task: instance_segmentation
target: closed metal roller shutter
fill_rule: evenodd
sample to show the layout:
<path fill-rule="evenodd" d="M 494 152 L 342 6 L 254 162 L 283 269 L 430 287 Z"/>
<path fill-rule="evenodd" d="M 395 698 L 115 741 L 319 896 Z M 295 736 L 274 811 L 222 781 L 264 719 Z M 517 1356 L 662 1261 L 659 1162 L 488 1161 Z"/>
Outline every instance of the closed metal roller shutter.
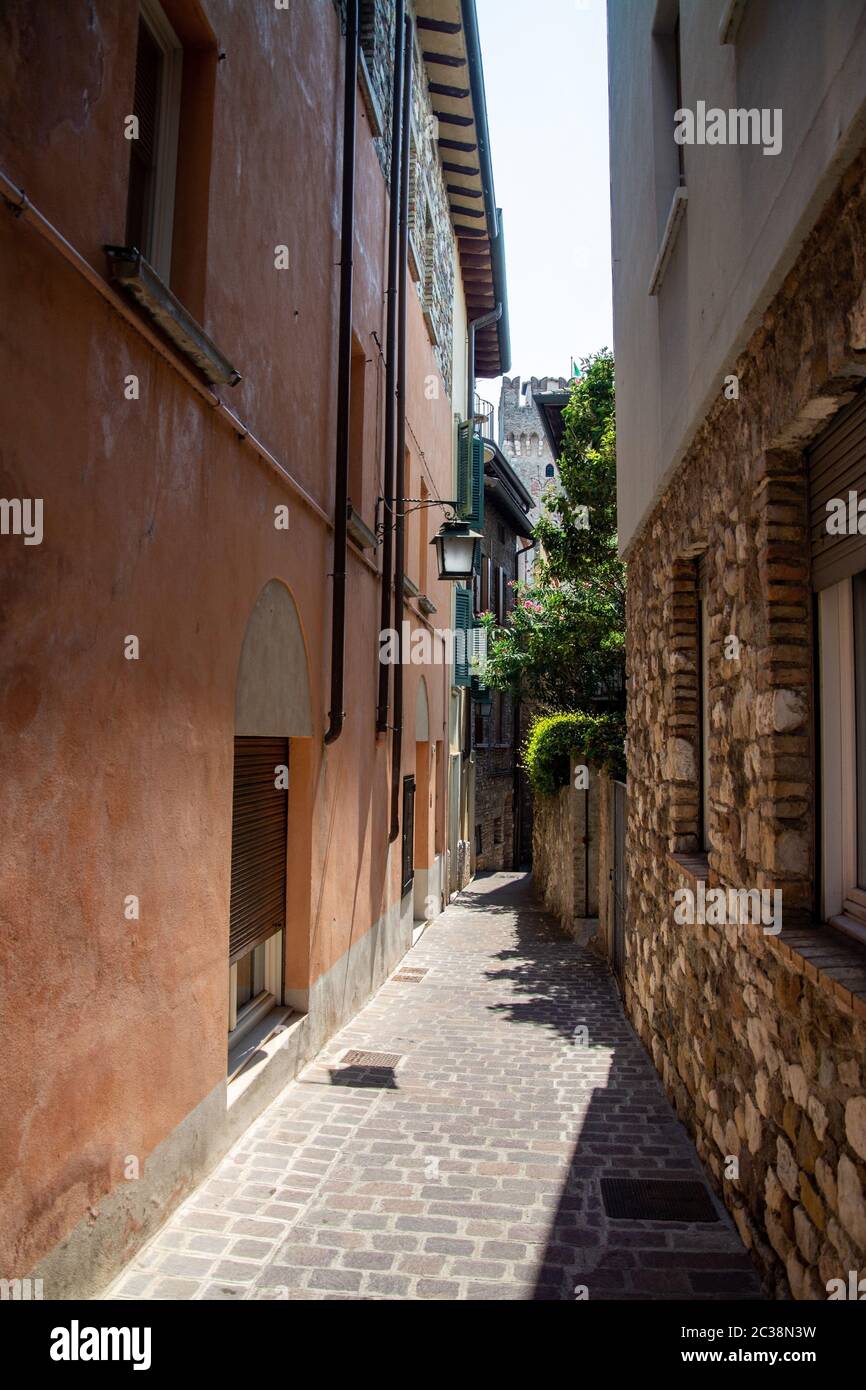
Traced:
<path fill-rule="evenodd" d="M 288 740 L 283 738 L 245 737 L 235 738 L 231 868 L 230 930 L 230 964 L 285 925 L 286 866 L 288 791 L 275 786 L 278 767 L 288 766 Z"/>
<path fill-rule="evenodd" d="M 866 500 L 866 391 L 861 391 L 855 400 L 840 411 L 809 451 L 810 522 L 813 590 L 823 589 L 866 568 L 866 536 L 858 533 L 838 535 L 830 534 L 827 529 L 827 502 L 838 497 L 848 506 L 849 491 L 855 491 L 860 499 Z"/>

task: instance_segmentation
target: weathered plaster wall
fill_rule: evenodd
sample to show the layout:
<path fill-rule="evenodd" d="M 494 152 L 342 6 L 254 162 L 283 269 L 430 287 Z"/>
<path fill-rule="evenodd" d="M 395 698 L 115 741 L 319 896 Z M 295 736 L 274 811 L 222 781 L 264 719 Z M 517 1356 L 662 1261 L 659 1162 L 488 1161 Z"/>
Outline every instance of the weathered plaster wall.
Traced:
<path fill-rule="evenodd" d="M 8 961 L 3 1006 L 0 1274 L 22 1275 L 83 1221 L 91 1233 L 78 1248 L 84 1262 L 103 1240 L 100 1203 L 123 1185 L 127 1155 L 143 1164 L 194 1113 L 207 1114 L 202 1153 L 218 1151 L 229 1121 L 205 1102 L 225 1079 L 232 771 L 237 669 L 248 618 L 264 585 L 278 579 L 296 605 L 310 695 L 311 737 L 292 739 L 286 984 L 309 997 L 312 1037 L 321 1038 L 367 998 L 409 939 L 393 923 L 402 921 L 398 852 L 388 847 L 390 741 L 375 739 L 379 581 L 369 560 L 350 548 L 344 734 L 327 752 L 321 747 L 329 702 L 331 529 L 316 507 L 306 507 L 75 272 L 28 227 L 0 208 L 0 285 L 6 326 L 0 374 L 0 494 L 44 498 L 46 536 L 38 548 L 5 536 L 0 547 L 4 618 L 0 641 L 4 874 L 2 936 Z M 329 516 L 333 505 L 343 60 L 337 12 L 312 0 L 281 10 L 204 0 L 201 8 L 225 57 L 216 67 L 208 221 L 197 230 L 204 274 L 203 325 L 244 376 L 225 398 Z M 131 105 L 135 50 L 134 9 L 103 1 L 51 9 L 63 26 L 63 65 L 56 64 L 59 40 L 40 3 L 16 0 L 0 21 L 14 81 L 1 83 L 0 164 L 102 275 L 104 243 L 123 241 L 128 156 L 122 122 Z M 387 197 L 377 152 L 359 119 L 354 329 L 367 354 L 373 428 L 368 491 L 379 493 L 377 440 L 381 439 L 383 308 Z M 423 455 L 441 495 L 451 496 L 451 409 L 419 305 L 409 310 L 408 418 L 411 450 Z M 179 1171 L 173 1184 L 163 1173 L 145 1219 L 131 1211 L 104 1235 L 114 1253 L 143 1238 L 191 1179 Z M 445 668 L 428 679 L 431 729 L 445 731 Z M 418 669 L 406 669 L 406 710 L 415 706 Z M 428 592 L 444 613 L 451 591 L 433 579 Z M 274 246 L 289 245 L 290 270 L 274 271 Z M 275 507 L 290 507 L 289 533 L 274 529 Z M 124 398 L 124 377 L 139 376 L 139 400 Z M 128 894 L 140 896 L 139 920 L 123 916 Z M 128 634 L 139 637 L 140 659 L 123 658 Z M 404 741 L 404 771 L 414 770 L 414 744 Z M 436 399 L 424 393 L 431 372 L 441 383 Z"/>

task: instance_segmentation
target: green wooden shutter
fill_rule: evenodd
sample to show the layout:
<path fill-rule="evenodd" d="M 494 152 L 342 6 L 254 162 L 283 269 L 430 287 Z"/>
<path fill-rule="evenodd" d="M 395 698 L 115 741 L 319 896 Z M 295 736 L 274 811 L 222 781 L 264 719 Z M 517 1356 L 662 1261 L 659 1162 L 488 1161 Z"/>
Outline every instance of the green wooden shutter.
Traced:
<path fill-rule="evenodd" d="M 471 422 L 462 420 L 458 427 L 457 492 L 457 509 L 460 517 L 478 531 L 483 531 L 484 509 L 484 448 L 482 440 L 473 433 Z"/>
<path fill-rule="evenodd" d="M 471 683 L 469 664 L 469 632 L 473 624 L 473 597 L 471 589 L 458 585 L 455 590 L 455 638 L 454 685 L 461 687 L 469 687 Z"/>

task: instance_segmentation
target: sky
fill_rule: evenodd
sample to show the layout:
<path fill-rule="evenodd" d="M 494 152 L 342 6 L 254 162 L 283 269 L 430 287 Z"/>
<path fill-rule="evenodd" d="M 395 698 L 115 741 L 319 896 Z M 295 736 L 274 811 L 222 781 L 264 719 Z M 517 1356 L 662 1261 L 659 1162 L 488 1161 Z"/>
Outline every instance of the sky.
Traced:
<path fill-rule="evenodd" d="M 606 0 L 477 0 L 496 198 L 503 211 L 512 356 L 511 376 L 569 375 L 570 361 L 612 344 L 606 28 Z"/>

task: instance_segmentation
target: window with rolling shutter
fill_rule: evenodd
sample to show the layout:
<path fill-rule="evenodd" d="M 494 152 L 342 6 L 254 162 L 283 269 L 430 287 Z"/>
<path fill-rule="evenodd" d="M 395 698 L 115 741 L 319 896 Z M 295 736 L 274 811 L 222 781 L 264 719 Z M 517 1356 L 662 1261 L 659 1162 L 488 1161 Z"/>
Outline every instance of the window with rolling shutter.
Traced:
<path fill-rule="evenodd" d="M 862 390 L 852 403 L 841 410 L 808 451 L 812 572 L 812 587 L 817 591 L 828 587 L 866 568 L 866 535 L 858 533 L 856 500 L 852 510 L 854 522 L 853 533 L 835 534 L 827 528 L 832 510 L 828 512 L 828 504 L 835 499 L 843 502 L 847 517 L 850 493 L 855 493 L 857 501 L 866 501 L 866 390 Z"/>
<path fill-rule="evenodd" d="M 414 806 L 416 786 L 414 777 L 408 776 L 403 779 L 401 863 L 401 891 L 404 896 L 411 887 L 414 879 Z"/>
<path fill-rule="evenodd" d="M 287 829 L 288 825 L 288 793 L 279 769 L 288 768 L 289 747 L 287 738 L 239 736 L 235 737 L 232 834 L 229 960 L 231 964 L 285 926 Z"/>

